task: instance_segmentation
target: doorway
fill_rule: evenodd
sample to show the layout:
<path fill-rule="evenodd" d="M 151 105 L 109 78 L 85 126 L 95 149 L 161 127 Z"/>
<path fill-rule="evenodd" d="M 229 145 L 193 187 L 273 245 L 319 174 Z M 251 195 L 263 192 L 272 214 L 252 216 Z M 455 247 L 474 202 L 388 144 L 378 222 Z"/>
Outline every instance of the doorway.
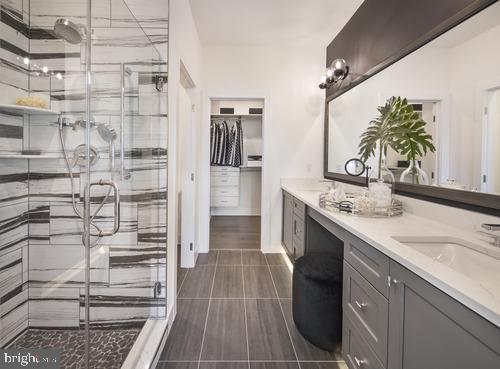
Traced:
<path fill-rule="evenodd" d="M 260 99 L 212 99 L 210 109 L 210 183 L 209 250 L 261 250 L 261 214 L 263 146 L 263 117 L 264 101 Z"/>

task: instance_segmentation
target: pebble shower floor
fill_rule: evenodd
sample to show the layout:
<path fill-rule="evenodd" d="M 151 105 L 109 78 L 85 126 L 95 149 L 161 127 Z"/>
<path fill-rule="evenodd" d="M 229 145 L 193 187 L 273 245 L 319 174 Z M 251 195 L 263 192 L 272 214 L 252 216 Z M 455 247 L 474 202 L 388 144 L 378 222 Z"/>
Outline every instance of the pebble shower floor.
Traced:
<path fill-rule="evenodd" d="M 85 347 L 85 339 L 83 330 L 74 330 L 52 329 L 48 330 L 40 329 L 27 329 L 9 348 L 61 348 L 60 369 L 78 369 L 83 367 L 79 364 L 83 358 Z M 123 363 L 138 335 L 141 328 L 128 328 L 126 329 L 92 329 L 90 339 L 90 365 L 89 369 L 119 369 Z"/>

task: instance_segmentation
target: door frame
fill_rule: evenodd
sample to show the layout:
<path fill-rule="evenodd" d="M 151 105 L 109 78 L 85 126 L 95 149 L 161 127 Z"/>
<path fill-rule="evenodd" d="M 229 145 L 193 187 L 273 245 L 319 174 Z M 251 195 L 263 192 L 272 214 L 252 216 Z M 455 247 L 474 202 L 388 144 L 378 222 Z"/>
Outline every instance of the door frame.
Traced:
<path fill-rule="evenodd" d="M 496 105 L 493 109 L 493 98 L 496 92 L 499 94 L 496 98 L 500 97 L 500 83 L 489 86 L 482 91 L 482 104 L 481 108 L 482 124 L 481 142 L 482 146 L 481 151 L 481 175 L 480 182 L 481 192 L 490 192 L 491 181 L 488 179 L 491 178 L 490 167 L 490 137 L 489 135 L 491 127 L 492 112 L 496 112 Z M 484 177 L 486 174 L 486 182 L 484 182 Z"/>
<path fill-rule="evenodd" d="M 198 236 L 199 244 L 199 253 L 205 253 L 209 252 L 210 246 L 210 140 L 210 128 L 211 104 L 212 100 L 263 100 L 262 133 L 262 148 L 261 205 L 261 235 L 260 240 L 262 252 L 275 252 L 271 244 L 271 204 L 272 196 L 271 183 L 266 160 L 269 151 L 267 139 L 270 121 L 270 98 L 266 93 L 256 92 L 226 91 L 228 92 L 208 91 L 203 94 L 202 99 L 202 114 L 200 122 L 201 126 L 199 130 L 200 134 L 200 139 L 199 146 L 200 150 L 198 159 L 199 167 L 198 180 L 199 214 L 198 220 L 199 226 L 199 232 Z"/>
<path fill-rule="evenodd" d="M 178 113 L 176 121 L 177 127 L 176 133 L 178 141 L 176 153 L 177 172 L 180 188 L 176 188 L 176 196 L 183 193 L 188 180 L 186 177 L 187 173 L 185 169 L 186 163 L 183 162 L 181 153 L 184 153 L 186 149 L 184 146 L 190 142 L 195 143 L 197 139 L 196 130 L 196 122 L 194 98 L 191 91 L 196 87 L 185 66 L 181 60 L 180 67 L 179 90 L 177 97 L 177 109 Z M 198 253 L 196 238 L 197 234 L 196 229 L 196 219 L 192 220 L 193 224 L 193 234 L 189 236 L 190 241 L 187 245 L 183 238 L 184 233 L 182 225 L 186 219 L 182 216 L 185 212 L 182 199 L 183 195 L 178 198 L 177 211 L 178 223 L 176 227 L 177 241 L 180 245 L 180 266 L 184 268 L 189 268 L 194 267 Z M 192 106 L 189 116 L 189 126 L 188 132 L 191 136 L 189 141 L 184 142 L 181 127 L 180 100 L 182 88 L 184 90 Z M 192 175 L 196 173 L 197 151 L 191 147 L 192 153 L 190 161 L 187 165 L 191 170 Z M 190 179 L 194 184 L 192 199 L 194 202 L 194 218 L 196 217 L 196 176 Z M 188 245 L 192 242 L 192 248 Z"/>

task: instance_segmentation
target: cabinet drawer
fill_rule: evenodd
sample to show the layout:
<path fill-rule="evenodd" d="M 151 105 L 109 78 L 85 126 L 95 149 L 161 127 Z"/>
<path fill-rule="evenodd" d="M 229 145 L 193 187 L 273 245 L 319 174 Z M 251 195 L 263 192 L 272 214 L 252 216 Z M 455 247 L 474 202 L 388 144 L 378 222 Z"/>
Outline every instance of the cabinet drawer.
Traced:
<path fill-rule="evenodd" d="M 294 214 L 295 214 L 300 218 L 303 220 L 305 219 L 305 211 L 306 207 L 304 203 L 300 201 L 295 198 L 293 198 L 293 202 Z"/>
<path fill-rule="evenodd" d="M 350 369 L 384 369 L 384 367 L 378 360 L 375 354 L 361 336 L 355 329 L 349 321 L 343 323 L 343 327 L 342 350 L 346 363 Z"/>
<path fill-rule="evenodd" d="M 347 234 L 344 245 L 344 257 L 349 263 L 352 266 L 382 294 L 387 298 L 389 294 L 388 278 L 389 274 L 389 258 L 365 242 L 351 234 Z"/>
<path fill-rule="evenodd" d="M 389 309 L 388 304 L 388 300 L 381 294 L 353 268 L 344 260 L 343 291 L 343 311 L 346 318 L 363 337 L 371 347 L 376 354 L 381 363 L 385 365 L 387 360 L 388 320 Z"/>
<path fill-rule="evenodd" d="M 211 169 L 211 173 L 214 175 L 219 175 L 222 173 L 224 173 L 239 174 L 240 170 L 240 168 L 225 166 L 212 166 Z"/>
<path fill-rule="evenodd" d="M 239 186 L 239 176 L 211 176 L 211 186 Z"/>
<path fill-rule="evenodd" d="M 228 197 L 212 197 L 211 200 L 211 204 L 210 202 L 211 207 L 237 207 L 239 204 L 239 197 L 232 197 L 226 196 Z"/>
<path fill-rule="evenodd" d="M 237 186 L 223 186 L 221 187 L 211 187 L 211 197 L 225 197 L 230 196 L 235 197 L 239 196 L 239 187 Z"/>
<path fill-rule="evenodd" d="M 297 216 L 297 214 L 294 214 L 293 219 L 293 236 L 302 242 L 304 241 L 304 236 L 305 224 L 304 220 Z"/>

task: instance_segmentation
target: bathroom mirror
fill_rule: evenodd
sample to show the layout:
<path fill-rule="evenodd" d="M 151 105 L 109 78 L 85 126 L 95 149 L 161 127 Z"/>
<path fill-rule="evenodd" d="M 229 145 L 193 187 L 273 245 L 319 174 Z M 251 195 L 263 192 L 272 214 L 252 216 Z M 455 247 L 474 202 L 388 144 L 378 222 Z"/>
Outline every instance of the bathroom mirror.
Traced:
<path fill-rule="evenodd" d="M 339 96 L 327 102 L 325 128 L 325 177 L 363 185 L 364 179 L 348 176 L 346 162 L 352 158 L 360 158 L 360 138 L 371 122 L 379 116 L 378 107 L 384 105 L 393 96 L 407 99 L 407 104 L 425 124 L 425 133 L 436 150 L 427 150 L 425 155 L 417 155 L 414 160 L 402 150 L 395 151 L 390 146 L 380 162 L 394 175 L 397 192 L 423 198 L 431 197 L 443 203 L 448 201 L 462 202 L 485 207 L 491 213 L 500 212 L 500 47 L 500 3 L 497 2 L 400 60 Z M 366 161 L 366 165 L 376 170 L 379 164 L 380 155 L 377 148 L 374 154 Z M 481 193 L 493 196 L 480 197 Z"/>

